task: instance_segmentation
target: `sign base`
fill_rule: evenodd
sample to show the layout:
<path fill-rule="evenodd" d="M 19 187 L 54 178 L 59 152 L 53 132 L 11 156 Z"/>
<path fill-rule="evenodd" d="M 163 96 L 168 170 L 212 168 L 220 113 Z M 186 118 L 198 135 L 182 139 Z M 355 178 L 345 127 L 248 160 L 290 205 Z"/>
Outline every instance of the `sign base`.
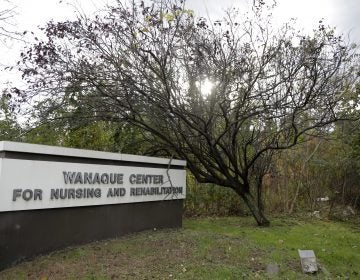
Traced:
<path fill-rule="evenodd" d="M 97 240 L 110 239 L 138 231 L 166 228 L 178 228 L 182 226 L 182 208 L 183 200 L 166 200 L 162 201 L 94 206 L 20 211 L 12 212 L 0 212 L 0 270 L 22 261 L 32 259 L 33 257 L 70 246 L 88 243 Z"/>

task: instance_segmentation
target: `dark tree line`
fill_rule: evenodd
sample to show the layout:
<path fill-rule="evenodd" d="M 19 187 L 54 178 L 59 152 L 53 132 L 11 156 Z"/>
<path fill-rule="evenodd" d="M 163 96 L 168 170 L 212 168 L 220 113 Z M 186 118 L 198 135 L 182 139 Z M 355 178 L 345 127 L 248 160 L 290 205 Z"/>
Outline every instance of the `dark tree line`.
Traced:
<path fill-rule="evenodd" d="M 262 178 L 271 162 L 272 155 L 278 151 L 290 148 L 305 139 L 304 135 L 320 135 L 327 131 L 328 126 L 336 121 L 348 118 L 345 108 L 349 107 L 349 95 L 356 79 L 356 57 L 348 46 L 328 28 L 321 23 L 312 35 L 302 35 L 288 24 L 278 28 L 272 27 L 271 20 L 264 12 L 264 4 L 254 7 L 252 16 L 243 16 L 231 10 L 224 19 L 212 22 L 203 18 L 196 18 L 191 10 L 175 1 L 155 1 L 148 7 L 142 1 L 110 7 L 93 18 L 79 17 L 77 21 L 49 22 L 43 30 L 48 40 L 40 41 L 23 52 L 20 67 L 29 86 L 26 90 L 13 89 L 15 94 L 22 99 L 33 103 L 40 119 L 45 120 L 76 116 L 83 121 L 102 120 L 118 123 L 127 122 L 141 129 L 152 154 L 186 159 L 188 168 L 199 182 L 216 184 L 234 190 L 245 202 L 259 225 L 268 225 L 269 221 L 264 216 L 261 201 Z M 208 93 L 203 89 L 207 83 Z"/>

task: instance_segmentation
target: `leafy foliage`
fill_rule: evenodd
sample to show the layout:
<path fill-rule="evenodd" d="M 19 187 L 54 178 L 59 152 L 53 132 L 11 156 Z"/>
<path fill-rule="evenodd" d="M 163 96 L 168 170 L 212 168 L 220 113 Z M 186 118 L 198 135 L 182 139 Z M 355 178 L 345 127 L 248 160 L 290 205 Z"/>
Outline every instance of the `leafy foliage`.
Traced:
<path fill-rule="evenodd" d="M 336 121 L 348 118 L 349 99 L 347 93 L 353 89 L 356 65 L 353 50 L 345 45 L 341 38 L 321 23 L 312 35 L 302 35 L 289 25 L 276 29 L 271 27 L 271 20 L 264 10 L 264 3 L 255 6 L 252 15 L 243 18 L 236 11 L 229 12 L 223 20 L 210 22 L 203 18 L 195 18 L 194 13 L 186 9 L 182 2 L 169 1 L 155 1 L 148 7 L 143 1 L 113 6 L 92 18 L 80 17 L 75 21 L 49 23 L 44 30 L 47 40 L 38 42 L 22 54 L 22 66 L 23 76 L 29 83 L 29 89 L 19 95 L 26 100 L 32 100 L 33 96 L 40 96 L 37 108 L 41 119 L 58 119 L 59 108 L 64 111 L 60 118 L 77 116 L 84 120 L 112 122 L 120 124 L 129 123 L 143 131 L 143 139 L 147 140 L 151 153 L 187 159 L 188 167 L 199 182 L 214 184 L 233 189 L 243 199 L 260 225 L 270 224 L 262 214 L 261 197 L 262 178 L 269 167 L 274 152 L 291 148 L 306 139 L 305 134 L 321 135 L 327 132 L 324 127 Z M 206 82 L 212 85 L 211 90 L 206 94 L 203 87 Z"/>
<path fill-rule="evenodd" d="M 9 140 L 16 140 L 20 138 L 21 132 L 21 128 L 19 124 L 18 123 L 16 116 L 10 103 L 11 95 L 6 91 L 4 91 L 2 95 L 0 97 L 0 141 Z"/>

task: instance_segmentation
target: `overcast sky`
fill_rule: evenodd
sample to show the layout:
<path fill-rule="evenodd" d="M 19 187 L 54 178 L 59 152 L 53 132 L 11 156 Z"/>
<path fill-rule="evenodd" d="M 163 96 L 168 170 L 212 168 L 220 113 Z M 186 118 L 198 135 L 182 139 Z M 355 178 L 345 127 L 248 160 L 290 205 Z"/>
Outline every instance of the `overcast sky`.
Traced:
<path fill-rule="evenodd" d="M 346 35 L 350 34 L 350 40 L 360 43 L 360 0 L 277 0 L 278 5 L 274 14 L 278 22 L 288 21 L 291 18 L 297 18 L 298 26 L 306 31 L 309 31 L 316 27 L 320 19 L 324 19 L 326 24 L 336 27 L 338 32 Z M 56 21 L 60 20 L 73 19 L 74 15 L 75 7 L 82 9 L 87 13 L 91 13 L 102 7 L 107 3 L 111 3 L 111 0 L 69 0 L 65 1 L 53 0 L 0 0 L 0 11 L 10 6 L 14 6 L 16 14 L 7 26 L 7 28 L 20 31 L 29 30 L 35 30 L 39 26 L 43 25 L 48 21 L 52 19 Z M 209 16 L 214 19 L 222 17 L 221 14 L 226 8 L 234 6 L 245 10 L 250 6 L 246 3 L 252 3 L 253 0 L 187 0 L 188 7 L 194 10 L 196 15 Z M 0 68 L 13 65 L 17 62 L 19 51 L 24 47 L 24 43 L 17 41 L 12 41 L 5 44 L 0 43 Z M 0 75 L 0 91 L 4 84 L 8 79 L 13 80 L 15 77 L 2 72 Z M 271 0 L 265 0 L 270 4 Z"/>

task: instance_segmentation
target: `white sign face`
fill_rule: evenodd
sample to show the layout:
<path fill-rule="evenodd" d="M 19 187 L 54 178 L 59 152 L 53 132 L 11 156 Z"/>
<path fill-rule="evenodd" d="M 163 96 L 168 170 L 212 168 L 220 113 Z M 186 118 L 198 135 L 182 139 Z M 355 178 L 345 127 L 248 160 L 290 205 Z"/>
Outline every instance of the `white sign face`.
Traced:
<path fill-rule="evenodd" d="M 25 160 L 0 158 L 0 212 L 7 211 L 83 206 L 142 202 L 177 199 L 184 199 L 186 194 L 186 171 L 182 169 L 173 169 L 138 167 L 106 165 L 75 163 Z"/>

